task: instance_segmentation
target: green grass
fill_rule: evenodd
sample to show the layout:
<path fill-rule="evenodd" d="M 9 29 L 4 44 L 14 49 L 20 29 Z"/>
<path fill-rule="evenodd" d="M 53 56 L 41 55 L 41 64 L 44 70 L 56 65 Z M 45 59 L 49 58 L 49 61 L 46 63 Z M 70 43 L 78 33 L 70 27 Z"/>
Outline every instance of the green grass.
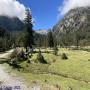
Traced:
<path fill-rule="evenodd" d="M 61 90 L 68 90 L 68 87 L 72 87 L 73 89 L 74 90 L 90 90 L 90 61 L 88 61 L 90 58 L 90 52 L 79 50 L 72 50 L 64 49 L 60 49 L 58 55 L 58 56 L 53 55 L 51 51 L 51 53 L 43 53 L 43 55 L 45 59 L 49 64 L 47 65 L 40 64 L 40 63 L 37 64 L 33 63 L 35 64 L 30 64 L 30 65 L 25 62 L 24 62 L 20 65 L 22 66 L 29 72 L 24 71 L 23 73 L 23 71 L 19 72 L 16 72 L 18 75 L 24 78 L 25 78 L 26 81 L 29 86 L 35 82 L 41 86 L 42 90 L 47 90 L 47 88 L 49 88 L 53 86 L 54 87 L 56 87 L 58 84 L 60 88 L 61 86 Z M 61 59 L 61 55 L 62 53 L 66 53 L 69 59 L 67 60 L 63 60 Z M 37 55 L 37 54 L 38 53 L 34 54 L 31 60 L 32 62 L 36 59 Z M 54 89 L 49 89 L 52 90 Z"/>

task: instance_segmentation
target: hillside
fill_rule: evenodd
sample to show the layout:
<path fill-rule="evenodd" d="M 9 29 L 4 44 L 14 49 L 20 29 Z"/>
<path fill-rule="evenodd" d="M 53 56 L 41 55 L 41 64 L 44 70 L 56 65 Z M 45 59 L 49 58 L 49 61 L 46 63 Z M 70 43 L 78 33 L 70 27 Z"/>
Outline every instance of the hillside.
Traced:
<path fill-rule="evenodd" d="M 9 31 L 21 31 L 22 30 L 24 25 L 22 21 L 18 20 L 20 19 L 16 17 L 12 18 L 5 16 L 0 16 L 0 27 L 1 27 Z"/>
<path fill-rule="evenodd" d="M 46 30 L 36 30 L 36 33 L 44 35 L 45 35 L 49 32 Z"/>
<path fill-rule="evenodd" d="M 85 7 L 87 8 L 81 7 L 78 8 L 76 8 L 69 11 L 62 20 L 57 23 L 53 28 L 53 30 L 55 34 L 55 36 L 56 34 L 58 39 L 59 37 L 59 41 L 62 40 L 62 37 L 64 40 L 65 36 L 68 40 L 73 41 L 74 41 L 73 44 L 76 40 L 77 35 L 78 33 L 78 39 L 80 42 L 81 44 L 83 40 L 83 43 L 88 42 L 90 41 L 90 7 Z M 66 43 L 65 41 L 64 43 Z"/>

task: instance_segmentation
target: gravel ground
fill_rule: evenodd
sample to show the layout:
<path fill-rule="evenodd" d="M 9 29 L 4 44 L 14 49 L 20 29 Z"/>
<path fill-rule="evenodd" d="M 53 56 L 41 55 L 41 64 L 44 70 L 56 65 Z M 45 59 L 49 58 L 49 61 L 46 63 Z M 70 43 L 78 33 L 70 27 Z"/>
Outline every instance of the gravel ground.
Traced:
<path fill-rule="evenodd" d="M 16 76 L 13 76 L 8 73 L 5 68 L 6 68 L 6 67 L 0 64 L 0 90 L 40 90 L 40 87 L 38 86 L 31 87 L 27 87 L 24 83 L 23 80 Z M 14 51 L 12 50 L 9 51 L 3 54 L 0 54 L 0 59 L 5 58 L 6 58 Z"/>

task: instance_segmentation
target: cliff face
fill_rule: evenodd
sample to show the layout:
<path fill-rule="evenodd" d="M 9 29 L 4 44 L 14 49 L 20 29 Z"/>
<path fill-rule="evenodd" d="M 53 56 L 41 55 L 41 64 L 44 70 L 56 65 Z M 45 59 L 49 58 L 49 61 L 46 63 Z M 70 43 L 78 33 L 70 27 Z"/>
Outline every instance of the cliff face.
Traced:
<path fill-rule="evenodd" d="M 88 30 L 90 27 L 90 7 L 84 8 L 85 7 L 81 7 L 79 8 L 73 9 L 68 12 L 65 16 L 63 20 L 61 20 L 58 24 L 54 26 L 53 30 L 56 31 L 64 32 L 62 31 L 66 30 L 77 30 L 75 31 L 79 30 L 84 29 Z"/>
<path fill-rule="evenodd" d="M 76 38 L 74 37 L 76 32 L 78 31 L 79 35 L 82 39 L 86 39 L 86 37 L 89 37 L 87 39 L 90 39 L 90 7 L 78 7 L 80 8 L 76 8 L 69 11 L 62 20 L 57 23 L 53 28 L 53 32 L 54 32 L 57 38 L 61 39 L 62 35 L 64 38 L 67 34 L 67 36 L 70 35 L 73 37 L 71 38 Z"/>
<path fill-rule="evenodd" d="M 36 30 L 36 33 L 44 35 L 47 35 L 48 31 L 49 30 Z"/>

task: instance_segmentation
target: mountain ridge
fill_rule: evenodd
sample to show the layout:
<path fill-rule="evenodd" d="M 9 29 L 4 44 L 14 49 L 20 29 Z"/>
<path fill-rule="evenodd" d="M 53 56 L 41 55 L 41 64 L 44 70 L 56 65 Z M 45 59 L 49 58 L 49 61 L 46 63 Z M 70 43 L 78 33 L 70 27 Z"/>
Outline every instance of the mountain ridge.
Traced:
<path fill-rule="evenodd" d="M 63 38 L 67 36 L 68 38 L 69 39 L 75 42 L 76 40 L 75 41 L 76 37 L 76 36 L 77 31 L 80 39 L 80 44 L 81 42 L 81 41 L 86 40 L 87 40 L 87 43 L 90 38 L 90 7 L 77 7 L 79 8 L 72 9 L 66 14 L 64 18 L 60 21 L 53 27 L 53 31 L 56 36 L 59 40 L 60 42 L 61 38 L 65 39 Z M 72 38 L 69 37 L 72 36 Z"/>
<path fill-rule="evenodd" d="M 1 27 L 9 31 L 22 31 L 22 30 L 24 26 L 24 24 L 19 18 L 15 17 L 4 16 L 0 16 L 0 27 Z"/>

